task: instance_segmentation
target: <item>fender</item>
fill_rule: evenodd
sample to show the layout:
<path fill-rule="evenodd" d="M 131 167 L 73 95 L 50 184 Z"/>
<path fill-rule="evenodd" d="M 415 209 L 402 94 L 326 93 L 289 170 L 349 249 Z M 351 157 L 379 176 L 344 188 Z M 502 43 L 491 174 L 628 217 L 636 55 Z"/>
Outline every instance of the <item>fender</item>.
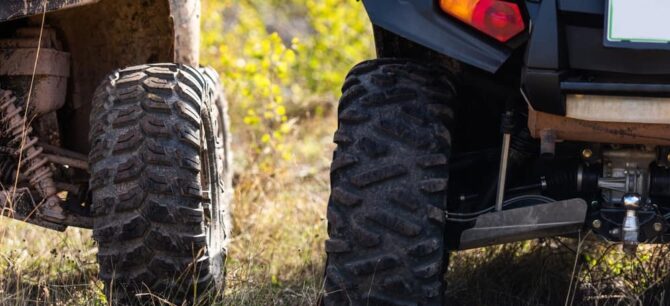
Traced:
<path fill-rule="evenodd" d="M 435 0 L 362 0 L 372 23 L 386 30 L 457 60 L 492 73 L 495 73 L 510 56 L 513 50 L 508 47 L 492 41 L 457 21 L 446 17 L 438 8 Z"/>
<path fill-rule="evenodd" d="M 43 0 L 3 0 L 0 6 L 0 22 L 39 14 L 43 12 Z M 52 0 L 48 2 L 46 10 L 48 12 L 90 4 L 98 2 L 100 0 Z"/>

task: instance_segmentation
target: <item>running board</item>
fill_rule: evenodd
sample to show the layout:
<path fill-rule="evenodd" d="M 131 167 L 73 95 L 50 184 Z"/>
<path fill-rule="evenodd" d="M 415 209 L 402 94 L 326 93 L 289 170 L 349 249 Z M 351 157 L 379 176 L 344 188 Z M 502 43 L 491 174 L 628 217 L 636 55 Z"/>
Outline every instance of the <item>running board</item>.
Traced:
<path fill-rule="evenodd" d="M 462 250 L 545 237 L 578 233 L 582 228 L 587 216 L 587 205 L 585 201 L 577 198 L 573 199 L 495 212 L 480 215 L 476 220 L 475 226 L 462 232 L 458 249 Z"/>

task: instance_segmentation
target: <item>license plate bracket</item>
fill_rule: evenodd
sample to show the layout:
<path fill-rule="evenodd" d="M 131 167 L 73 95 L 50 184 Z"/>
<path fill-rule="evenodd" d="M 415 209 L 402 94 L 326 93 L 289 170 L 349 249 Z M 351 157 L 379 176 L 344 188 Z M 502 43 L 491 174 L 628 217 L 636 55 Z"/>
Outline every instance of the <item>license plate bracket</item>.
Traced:
<path fill-rule="evenodd" d="M 664 16 L 670 16 L 670 1 L 662 0 L 608 0 L 606 8 L 605 17 L 604 46 L 638 49 L 651 49 L 670 50 L 670 19 Z"/>

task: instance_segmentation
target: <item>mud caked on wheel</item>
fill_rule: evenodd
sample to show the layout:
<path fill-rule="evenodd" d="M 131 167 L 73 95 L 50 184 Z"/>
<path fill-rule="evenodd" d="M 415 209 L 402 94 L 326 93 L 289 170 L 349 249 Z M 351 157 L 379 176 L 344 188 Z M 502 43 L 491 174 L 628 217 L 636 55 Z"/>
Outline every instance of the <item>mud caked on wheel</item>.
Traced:
<path fill-rule="evenodd" d="M 93 235 L 99 247 L 100 278 L 104 281 L 108 298 L 115 304 L 138 304 L 157 297 L 179 304 L 205 297 L 211 288 L 223 286 L 226 243 L 229 236 L 231 183 L 228 133 L 225 100 L 219 89 L 216 73 L 208 70 L 202 71 L 176 64 L 153 64 L 122 69 L 110 75 L 96 91 L 91 112 L 90 156 L 92 207 L 95 218 Z"/>
<path fill-rule="evenodd" d="M 453 118 L 454 91 L 446 70 L 403 59 L 379 59 L 358 64 L 347 76 L 339 106 L 339 126 L 334 138 L 337 145 L 331 168 L 331 194 L 328 206 L 329 238 L 326 242 L 327 259 L 325 293 L 323 299 L 325 305 L 442 305 L 445 282 L 443 278 L 448 259 L 444 244 L 448 172 L 448 159 L 451 139 L 448 127 Z"/>

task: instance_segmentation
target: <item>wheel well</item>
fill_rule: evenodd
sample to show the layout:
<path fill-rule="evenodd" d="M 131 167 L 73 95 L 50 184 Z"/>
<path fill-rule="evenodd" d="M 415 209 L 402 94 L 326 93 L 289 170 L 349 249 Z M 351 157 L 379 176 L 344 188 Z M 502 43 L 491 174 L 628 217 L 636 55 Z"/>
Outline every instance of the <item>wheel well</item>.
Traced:
<path fill-rule="evenodd" d="M 459 62 L 451 58 L 441 54 L 396 34 L 376 25 L 373 25 L 373 30 L 375 42 L 376 52 L 378 58 L 409 58 L 417 60 L 433 62 L 438 62 L 454 73 L 461 72 L 461 66 Z"/>
<path fill-rule="evenodd" d="M 523 114 L 525 110 L 525 104 L 519 93 L 519 62 L 522 58 L 523 53 L 515 53 L 497 72 L 493 74 L 454 59 L 378 26 L 373 25 L 377 58 L 406 58 L 441 65 L 452 72 L 458 98 L 462 101 L 459 104 L 457 124 L 453 132 L 455 151 L 463 150 L 468 151 L 499 146 L 500 137 L 499 133 L 500 117 L 507 105 L 516 105 Z"/>

